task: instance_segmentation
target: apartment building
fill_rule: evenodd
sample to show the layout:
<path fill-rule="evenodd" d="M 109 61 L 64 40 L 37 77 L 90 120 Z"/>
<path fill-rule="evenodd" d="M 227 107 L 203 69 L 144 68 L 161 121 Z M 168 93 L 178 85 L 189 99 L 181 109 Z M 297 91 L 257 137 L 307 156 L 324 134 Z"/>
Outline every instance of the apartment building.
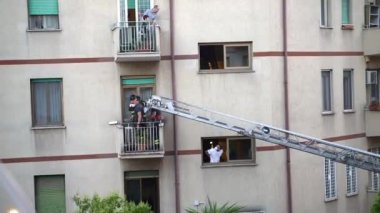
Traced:
<path fill-rule="evenodd" d="M 0 213 L 16 209 L 20 212 L 74 212 L 76 207 L 72 199 L 74 195 L 104 195 L 114 192 L 126 195 L 129 200 L 150 202 L 154 212 L 169 213 L 182 212 L 198 203 L 200 209 L 209 198 L 220 203 L 231 202 L 245 206 L 246 212 L 327 212 L 352 213 L 367 212 L 380 186 L 380 175 L 334 162 L 323 158 L 262 141 L 244 137 L 226 130 L 163 113 L 164 119 L 158 126 L 149 124 L 139 129 L 130 123 L 129 99 L 132 94 L 139 95 L 144 100 L 155 94 L 242 118 L 320 138 L 348 146 L 380 153 L 379 131 L 380 113 L 376 111 L 379 100 L 380 42 L 380 0 L 284 0 L 186 1 L 164 0 L 83 0 L 73 1 L 51 0 L 1 0 L 0 5 L 1 27 L 0 76 Z M 220 144 L 224 152 L 220 163 L 210 164 L 205 151 L 215 144 Z M 157 4 L 159 9 L 155 22 L 143 20 L 143 13 Z M 139 144 L 144 137 L 144 145 Z"/>

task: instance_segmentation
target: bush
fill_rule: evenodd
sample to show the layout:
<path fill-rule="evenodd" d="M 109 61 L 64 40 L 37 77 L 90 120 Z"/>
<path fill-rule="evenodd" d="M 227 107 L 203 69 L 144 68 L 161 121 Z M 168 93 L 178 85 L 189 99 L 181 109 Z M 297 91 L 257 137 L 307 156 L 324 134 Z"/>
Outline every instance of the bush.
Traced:
<path fill-rule="evenodd" d="M 133 203 L 135 202 L 130 202 L 116 193 L 111 193 L 111 194 L 102 198 L 98 194 L 94 194 L 92 198 L 90 198 L 87 196 L 80 197 L 78 194 L 73 197 L 74 202 L 79 209 L 75 212 L 80 213 L 151 213 L 151 207 L 146 203 L 141 202 L 138 204 Z"/>
<path fill-rule="evenodd" d="M 371 213 L 379 213 L 380 211 L 380 192 L 375 199 L 373 204 L 371 208 Z"/>
<path fill-rule="evenodd" d="M 235 203 L 232 204 L 226 203 L 220 206 L 215 202 L 210 201 L 209 197 L 206 205 L 200 212 L 203 213 L 238 213 L 241 209 L 242 211 L 243 207 L 238 205 Z M 187 208 L 186 211 L 188 213 L 197 213 L 199 212 L 197 209 L 191 208 Z"/>

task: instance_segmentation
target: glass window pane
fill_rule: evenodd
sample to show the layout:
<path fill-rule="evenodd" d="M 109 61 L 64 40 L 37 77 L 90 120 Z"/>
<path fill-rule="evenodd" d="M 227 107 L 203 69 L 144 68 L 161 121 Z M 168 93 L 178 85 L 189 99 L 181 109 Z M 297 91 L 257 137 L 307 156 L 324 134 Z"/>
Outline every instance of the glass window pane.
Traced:
<path fill-rule="evenodd" d="M 352 94 L 352 71 L 350 70 L 346 70 L 348 71 L 344 71 L 343 81 L 344 103 L 344 110 L 353 109 Z"/>
<path fill-rule="evenodd" d="M 227 46 L 226 49 L 226 67 L 248 67 L 249 65 L 249 47 L 247 46 Z"/>
<path fill-rule="evenodd" d="M 322 93 L 323 107 L 323 111 L 331 111 L 331 71 L 322 71 Z"/>
<path fill-rule="evenodd" d="M 229 150 L 229 160 L 247 160 L 252 159 L 252 153 L 251 140 L 249 139 L 231 139 L 227 142 L 229 142 L 228 146 Z"/>
<path fill-rule="evenodd" d="M 200 45 L 199 49 L 200 53 L 200 69 L 203 70 L 220 69 L 224 69 L 223 49 L 223 45 Z"/>
<path fill-rule="evenodd" d="M 139 203 L 141 199 L 141 184 L 140 179 L 128 179 L 130 180 L 126 180 L 125 187 L 126 187 L 125 192 L 126 196 L 128 201 L 132 201 L 136 203 Z"/>
<path fill-rule="evenodd" d="M 32 95 L 33 117 L 33 126 L 54 125 L 63 125 L 62 112 L 62 97 L 61 84 L 61 80 L 54 80 L 38 81 L 34 82 L 32 79 Z"/>

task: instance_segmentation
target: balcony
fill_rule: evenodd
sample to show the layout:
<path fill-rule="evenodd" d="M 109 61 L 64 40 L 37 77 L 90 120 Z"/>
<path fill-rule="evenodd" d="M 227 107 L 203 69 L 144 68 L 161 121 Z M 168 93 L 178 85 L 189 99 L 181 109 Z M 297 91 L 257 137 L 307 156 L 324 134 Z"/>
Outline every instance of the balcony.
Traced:
<path fill-rule="evenodd" d="M 123 124 L 123 140 L 120 147 L 119 157 L 120 159 L 153 158 L 164 158 L 164 130 L 164 123 L 160 122 L 146 122 L 143 127 L 138 127 L 133 123 Z"/>
<path fill-rule="evenodd" d="M 363 45 L 364 55 L 369 56 L 371 56 L 380 55 L 380 44 L 379 40 L 380 36 L 380 28 L 369 28 L 367 29 L 363 29 Z"/>
<path fill-rule="evenodd" d="M 113 29 L 115 45 L 116 54 L 115 59 L 116 62 L 136 62 L 143 61 L 141 62 L 152 61 L 159 61 L 161 56 L 160 55 L 160 34 L 159 27 L 156 23 L 152 22 L 120 22 L 115 25 Z"/>
<path fill-rule="evenodd" d="M 380 136 L 380 127 L 379 129 L 380 123 L 380 107 L 376 108 L 378 109 L 372 108 L 373 109 L 369 108 L 368 110 L 365 110 L 365 126 L 366 136 L 369 137 L 375 137 Z"/>

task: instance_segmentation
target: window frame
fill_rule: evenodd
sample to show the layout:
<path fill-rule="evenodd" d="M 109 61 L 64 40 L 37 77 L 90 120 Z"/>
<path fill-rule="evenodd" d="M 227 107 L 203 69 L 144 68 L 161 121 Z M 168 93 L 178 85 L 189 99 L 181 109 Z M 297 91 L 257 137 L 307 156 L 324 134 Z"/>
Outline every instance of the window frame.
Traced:
<path fill-rule="evenodd" d="M 320 27 L 323 28 L 332 28 L 331 25 L 331 1 L 329 0 L 321 0 L 320 5 L 321 6 L 320 9 Z"/>
<path fill-rule="evenodd" d="M 333 114 L 334 113 L 333 108 L 333 99 L 334 101 L 333 94 L 333 70 L 331 69 L 322 69 L 321 72 L 321 79 L 322 105 L 322 114 L 325 115 Z M 329 73 L 328 78 L 328 87 L 329 88 L 325 88 L 325 81 L 323 73 L 325 73 L 327 72 Z M 327 93 L 328 92 L 329 97 L 326 97 Z M 325 102 L 328 98 L 328 102 L 326 104 Z M 326 108 L 324 107 L 327 106 Z"/>
<path fill-rule="evenodd" d="M 371 171 L 368 172 L 369 176 L 369 180 L 368 191 L 371 192 L 376 192 L 376 193 L 380 192 L 380 173 L 376 173 Z M 372 147 L 374 148 L 369 148 L 368 151 L 376 154 L 380 154 L 380 147 Z"/>
<path fill-rule="evenodd" d="M 324 194 L 325 202 L 334 201 L 332 200 L 337 200 L 337 186 L 336 179 L 337 181 L 336 174 L 336 162 L 332 161 L 331 159 L 325 158 L 324 167 L 324 174 L 325 192 Z M 336 193 L 335 194 L 331 192 L 333 191 Z M 330 193 L 327 192 L 329 191 Z"/>
<path fill-rule="evenodd" d="M 38 187 L 38 183 L 37 183 L 39 178 L 55 178 L 59 177 L 63 178 L 63 183 L 64 197 L 63 195 L 65 205 L 63 206 L 65 211 L 67 210 L 66 205 L 67 201 L 66 196 L 67 196 L 66 183 L 66 178 L 64 174 L 56 174 L 54 175 L 35 175 L 34 178 L 34 194 L 35 198 L 34 205 L 37 213 L 38 210 L 39 212 L 38 206 L 39 198 L 38 200 L 39 195 L 38 197 L 40 191 Z"/>
<path fill-rule="evenodd" d="M 354 112 L 355 109 L 354 104 L 354 71 L 351 67 L 350 69 L 344 69 L 343 72 L 343 108 L 344 112 Z M 345 73 L 350 73 L 349 76 L 350 76 L 349 83 L 349 87 L 350 87 L 347 92 L 346 89 Z M 348 98 L 346 94 L 346 93 L 350 93 L 347 95 L 351 96 L 349 97 L 351 108 L 346 108 L 346 98 Z"/>
<path fill-rule="evenodd" d="M 217 73 L 244 72 L 252 72 L 252 56 L 253 58 L 252 49 L 252 42 L 217 42 L 211 43 L 213 42 L 209 43 L 198 43 L 198 65 L 199 73 Z M 223 53 L 222 51 L 223 57 L 223 69 L 201 69 L 201 49 L 200 51 L 201 46 L 218 46 L 218 45 L 223 47 Z M 228 67 L 227 66 L 227 48 L 230 47 L 247 47 L 248 49 L 248 66 Z"/>
<path fill-rule="evenodd" d="M 159 213 L 160 211 L 160 185 L 159 170 L 139 170 L 137 171 L 124 171 L 124 195 L 127 197 L 128 192 L 127 181 L 131 180 L 133 181 L 138 180 L 139 182 L 139 193 L 138 191 L 140 201 L 143 201 L 142 198 L 144 196 L 143 191 L 143 179 L 148 180 L 146 179 L 151 179 L 155 181 L 156 183 L 156 194 L 153 196 L 156 196 L 156 206 L 152 207 L 153 208 L 157 208 L 155 209 L 156 211 L 155 212 Z"/>
<path fill-rule="evenodd" d="M 213 137 L 201 137 L 201 141 L 202 161 L 202 167 L 206 167 L 225 166 L 230 166 L 251 165 L 256 165 L 256 143 L 255 139 L 249 137 L 239 136 L 217 136 Z M 225 156 L 226 161 L 222 161 L 222 160 L 218 163 L 211 163 L 207 161 L 206 162 L 205 155 L 206 150 L 207 152 L 207 148 L 205 149 L 206 144 L 203 144 L 207 142 L 205 141 L 209 141 L 211 140 L 218 140 L 216 141 L 224 140 L 225 146 L 226 147 L 222 147 L 223 151 L 223 155 L 221 157 Z M 231 160 L 229 159 L 230 151 L 230 142 L 234 140 L 250 140 L 251 145 L 250 143 L 251 148 L 250 153 L 251 154 L 250 159 L 243 159 Z"/>
<path fill-rule="evenodd" d="M 348 165 L 346 165 L 346 196 L 353 196 L 358 194 L 357 174 L 357 170 L 356 167 Z"/>
<path fill-rule="evenodd" d="M 141 96 L 141 89 L 147 88 L 151 88 L 152 90 L 152 94 L 155 94 L 156 90 L 156 80 L 157 80 L 156 76 L 121 76 L 121 101 L 122 106 L 121 111 L 122 119 L 123 123 L 128 122 L 128 112 L 124 112 L 124 111 L 126 108 L 125 102 L 129 100 L 125 100 L 125 91 L 128 90 L 134 90 L 135 88 L 136 93 L 135 95 Z M 138 79 L 148 79 L 146 78 L 151 78 L 155 81 L 153 83 L 139 84 L 123 84 L 123 80 Z"/>
<path fill-rule="evenodd" d="M 30 79 L 30 83 L 31 101 L 32 124 L 32 128 L 40 128 L 59 127 L 63 127 L 64 125 L 64 121 L 63 90 L 63 79 L 61 78 L 38 78 L 34 79 Z M 49 83 L 49 81 L 53 81 L 51 82 L 57 81 L 59 82 L 60 94 L 60 98 L 59 102 L 60 108 L 60 121 L 55 123 L 56 122 L 49 121 L 48 120 L 46 124 L 41 124 L 41 123 L 37 121 L 37 114 L 36 116 L 37 111 L 36 100 L 36 95 L 34 91 L 35 89 L 33 85 L 37 83 Z M 46 114 L 47 114 L 52 111 L 49 109 L 53 108 L 51 106 L 47 104 L 47 109 L 48 107 Z M 46 99 L 50 99 L 50 95 L 49 97 L 48 95 Z M 49 87 L 44 89 L 49 90 Z M 37 82 L 40 81 L 42 82 Z"/>
<path fill-rule="evenodd" d="M 30 0 L 27 1 L 28 9 L 28 27 L 27 31 L 33 32 L 56 31 L 61 31 L 60 25 L 59 14 L 59 0 L 55 0 L 57 1 L 57 14 L 31 14 L 30 7 Z M 56 27 L 48 27 L 47 24 L 49 17 L 55 17 L 55 20 L 54 20 Z M 39 28 L 35 26 L 33 28 L 33 26 L 32 22 L 37 21 L 34 19 L 42 19 L 40 20 L 42 28 Z"/>
<path fill-rule="evenodd" d="M 341 7 L 342 11 L 341 9 L 342 17 L 342 23 L 343 27 L 345 25 L 352 25 L 353 21 L 352 20 L 352 1 L 350 0 L 342 0 L 341 3 L 342 9 Z M 347 5 L 347 11 L 345 11 L 343 5 L 345 4 L 344 1 L 347 1 L 346 5 L 347 3 L 348 7 Z M 343 13 L 347 12 L 348 13 L 347 16 L 347 23 L 345 23 L 345 17 L 344 19 L 345 14 Z"/>

